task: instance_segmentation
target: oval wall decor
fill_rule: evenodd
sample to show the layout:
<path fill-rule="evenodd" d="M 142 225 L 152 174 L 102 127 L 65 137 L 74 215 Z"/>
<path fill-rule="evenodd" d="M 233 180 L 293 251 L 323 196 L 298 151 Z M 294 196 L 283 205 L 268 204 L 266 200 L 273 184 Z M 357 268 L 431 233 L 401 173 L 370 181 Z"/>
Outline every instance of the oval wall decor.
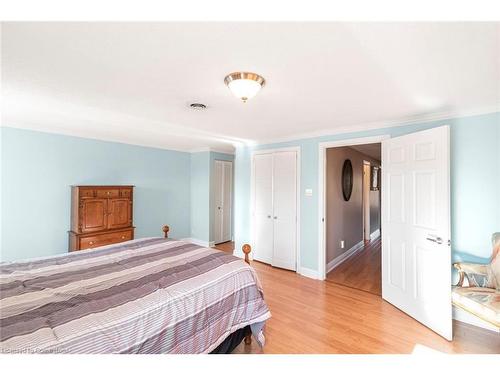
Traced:
<path fill-rule="evenodd" d="M 349 201 L 350 198 L 352 193 L 353 183 L 353 172 L 352 165 L 350 159 L 346 159 L 344 162 L 342 169 L 342 182 L 341 180 L 342 186 L 342 190 L 343 196 L 345 201 Z"/>

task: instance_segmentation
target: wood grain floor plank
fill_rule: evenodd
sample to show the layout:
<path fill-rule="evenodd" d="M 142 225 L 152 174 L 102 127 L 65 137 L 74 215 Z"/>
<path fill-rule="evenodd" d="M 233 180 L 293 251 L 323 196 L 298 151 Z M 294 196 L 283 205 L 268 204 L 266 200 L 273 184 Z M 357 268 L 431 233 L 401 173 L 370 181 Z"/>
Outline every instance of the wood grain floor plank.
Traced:
<path fill-rule="evenodd" d="M 375 354 L 410 353 L 421 347 L 447 353 L 500 353 L 500 335 L 495 333 L 459 322 L 454 322 L 454 340 L 449 342 L 387 302 L 375 294 L 337 284 L 333 282 L 313 280 L 299 275 L 294 272 L 275 268 L 256 261 L 251 264 L 256 270 L 263 285 L 264 295 L 272 314 L 266 325 L 266 344 L 263 350 L 253 340 L 251 345 L 240 344 L 233 353 L 286 353 Z M 225 244 L 225 251 L 232 251 L 231 244 Z"/>

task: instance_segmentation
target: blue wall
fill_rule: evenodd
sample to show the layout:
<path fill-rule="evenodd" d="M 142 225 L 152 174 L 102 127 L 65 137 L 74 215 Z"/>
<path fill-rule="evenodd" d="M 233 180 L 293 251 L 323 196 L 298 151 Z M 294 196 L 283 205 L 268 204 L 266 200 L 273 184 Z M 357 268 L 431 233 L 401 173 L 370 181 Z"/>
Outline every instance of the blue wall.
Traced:
<path fill-rule="evenodd" d="M 214 232 L 214 213 L 215 209 L 214 205 L 215 181 L 214 176 L 215 160 L 234 161 L 234 155 L 209 151 L 204 152 L 191 153 L 191 238 L 204 241 L 208 243 L 214 241 L 215 237 Z"/>
<path fill-rule="evenodd" d="M 210 238 L 210 177 L 211 163 L 210 152 L 199 152 L 191 154 L 191 163 L 190 167 L 191 181 L 191 222 L 190 237 L 196 239 L 208 242 Z"/>
<path fill-rule="evenodd" d="M 251 147 L 237 147 L 235 162 L 236 175 L 235 184 L 235 230 L 236 250 L 240 249 L 242 244 L 250 241 L 250 193 L 251 151 L 257 149 L 271 149 L 283 147 L 301 146 L 301 206 L 300 211 L 301 223 L 300 236 L 301 266 L 313 270 L 318 270 L 318 144 L 321 142 L 388 134 L 392 137 L 443 125 L 451 125 L 451 186 L 452 248 L 454 260 L 479 261 L 486 261 L 491 254 L 490 236 L 495 231 L 500 231 L 500 112 L 486 115 L 451 119 L 361 132 L 348 133 Z M 306 188 L 313 189 L 313 197 L 307 197 L 303 194 Z"/>
<path fill-rule="evenodd" d="M 3 261 L 43 256 L 67 252 L 70 221 L 70 185 L 89 184 L 135 184 L 134 211 L 134 223 L 136 227 L 136 237 L 155 236 L 162 235 L 161 226 L 168 223 L 171 228 L 171 236 L 179 238 L 190 236 L 190 153 L 144 147 L 3 127 L 1 131 L 1 165 L 2 229 L 0 259 Z"/>
<path fill-rule="evenodd" d="M 70 185 L 85 184 L 135 184 L 134 223 L 136 227 L 136 237 L 161 235 L 161 225 L 168 223 L 171 227 L 171 236 L 179 238 L 190 237 L 206 241 L 213 239 L 210 210 L 211 194 L 211 172 L 215 159 L 231 160 L 234 156 L 207 152 L 193 154 L 2 127 L 0 131 L 1 165 L 0 188 L 1 201 L 0 234 L 0 257 L 2 261 L 50 255 L 66 252 L 70 213 Z M 318 142 L 384 134 L 395 136 L 446 124 L 451 125 L 452 247 L 455 260 L 486 261 L 491 252 L 490 233 L 500 230 L 500 113 L 485 115 L 445 120 L 384 129 L 313 138 L 260 146 L 238 148 L 234 162 L 234 233 L 238 250 L 244 242 L 250 242 L 250 160 L 252 150 L 293 146 L 301 146 L 301 266 L 316 270 L 318 257 L 317 197 L 318 185 Z M 305 197 L 303 193 L 306 188 L 313 189 L 313 197 Z"/>

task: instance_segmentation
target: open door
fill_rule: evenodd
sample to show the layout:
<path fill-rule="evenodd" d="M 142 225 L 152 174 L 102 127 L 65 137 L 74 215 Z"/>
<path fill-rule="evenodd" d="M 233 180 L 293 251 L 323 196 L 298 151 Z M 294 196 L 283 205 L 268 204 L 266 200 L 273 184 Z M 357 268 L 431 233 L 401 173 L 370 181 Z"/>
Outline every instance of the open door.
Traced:
<path fill-rule="evenodd" d="M 452 340 L 451 272 L 450 223 L 449 152 L 449 126 L 444 126 L 382 141 L 382 225 L 384 232 L 382 239 L 382 297 L 389 302 L 447 339 Z"/>

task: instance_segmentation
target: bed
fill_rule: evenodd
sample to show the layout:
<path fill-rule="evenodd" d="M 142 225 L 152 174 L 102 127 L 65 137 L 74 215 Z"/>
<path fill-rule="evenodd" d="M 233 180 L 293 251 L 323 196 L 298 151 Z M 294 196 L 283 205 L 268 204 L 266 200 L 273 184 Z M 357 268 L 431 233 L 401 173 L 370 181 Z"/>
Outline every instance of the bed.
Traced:
<path fill-rule="evenodd" d="M 143 238 L 89 250 L 74 252 L 58 256 L 0 264 L 0 352 L 6 353 L 228 353 L 244 339 L 248 345 L 252 336 L 262 346 L 265 342 L 263 331 L 265 322 L 271 315 L 263 297 L 262 288 L 256 273 L 245 261 L 228 253 L 168 238 L 168 226 L 164 226 L 164 237 Z M 244 245 L 243 250 L 247 263 L 250 245 Z"/>

